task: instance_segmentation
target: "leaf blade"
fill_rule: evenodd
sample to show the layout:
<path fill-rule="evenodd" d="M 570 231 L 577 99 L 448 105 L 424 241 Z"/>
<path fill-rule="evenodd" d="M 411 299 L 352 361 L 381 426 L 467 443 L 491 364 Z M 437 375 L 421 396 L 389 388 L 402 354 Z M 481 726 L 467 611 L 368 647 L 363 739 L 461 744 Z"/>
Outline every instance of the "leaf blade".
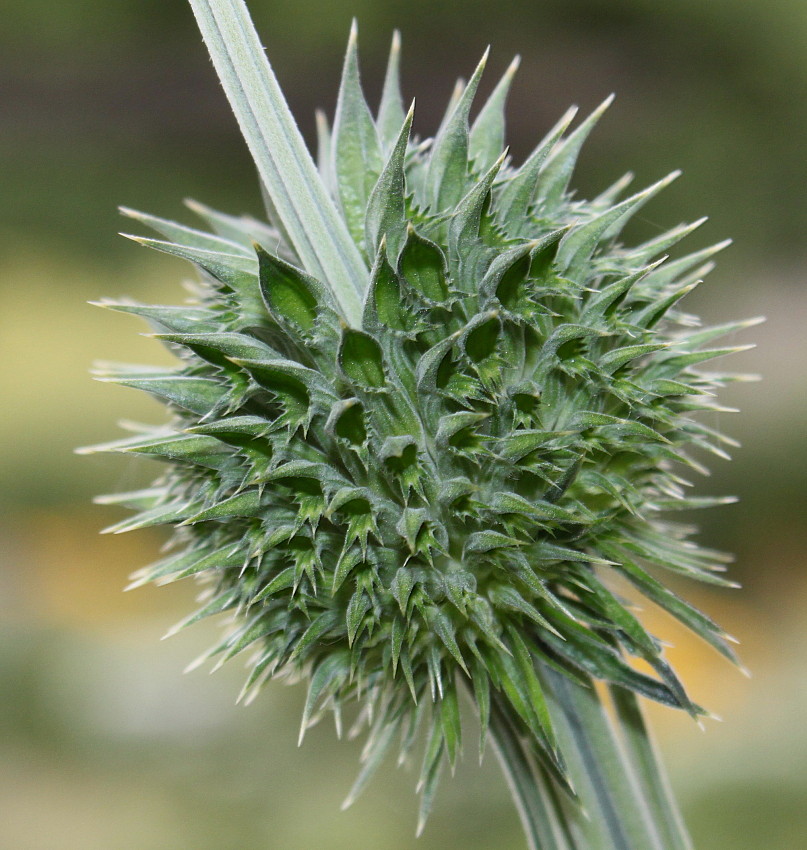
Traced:
<path fill-rule="evenodd" d="M 301 260 L 311 274 L 328 282 L 350 321 L 358 325 L 361 317 L 361 293 L 365 287 L 368 270 L 344 223 L 324 187 L 261 45 L 243 0 L 189 0 L 218 74 L 272 203 Z"/>

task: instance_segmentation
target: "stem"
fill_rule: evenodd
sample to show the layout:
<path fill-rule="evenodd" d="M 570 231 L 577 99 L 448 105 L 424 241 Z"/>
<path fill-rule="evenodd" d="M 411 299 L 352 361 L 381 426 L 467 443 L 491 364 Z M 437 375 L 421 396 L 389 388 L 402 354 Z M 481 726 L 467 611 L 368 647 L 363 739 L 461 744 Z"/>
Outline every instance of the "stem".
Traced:
<path fill-rule="evenodd" d="M 547 701 L 556 708 L 552 713 L 561 750 L 567 759 L 569 772 L 587 817 L 582 823 L 587 848 L 607 850 L 666 850 L 656 829 L 633 768 L 620 749 L 612 727 L 594 687 L 584 687 L 547 668 L 538 668 L 547 689 Z"/>
<path fill-rule="evenodd" d="M 490 733 L 494 746 L 521 820 L 530 850 L 575 850 L 575 846 L 566 832 L 564 825 L 565 820 L 556 791 L 531 754 L 529 744 L 519 732 L 510 715 L 512 710 L 506 706 L 498 695 L 494 695 L 491 708 Z"/>
<path fill-rule="evenodd" d="M 610 691 L 625 751 L 634 765 L 653 812 L 655 822 L 663 839 L 664 847 L 676 850 L 692 850 L 692 845 L 686 830 L 679 810 L 674 800 L 667 775 L 659 758 L 653 739 L 647 726 L 638 699 L 634 693 L 623 688 L 612 686 Z"/>
<path fill-rule="evenodd" d="M 691 850 L 691 845 L 650 738 L 636 696 L 622 689 L 611 689 L 615 714 L 609 716 L 593 684 L 586 688 L 538 661 L 535 668 L 542 682 L 560 749 L 567 763 L 568 772 L 578 798 L 573 799 L 559 788 L 536 761 L 534 745 L 523 731 L 523 724 L 505 699 L 496 694 L 492 702 L 490 728 L 499 759 L 520 816 L 530 850 Z"/>

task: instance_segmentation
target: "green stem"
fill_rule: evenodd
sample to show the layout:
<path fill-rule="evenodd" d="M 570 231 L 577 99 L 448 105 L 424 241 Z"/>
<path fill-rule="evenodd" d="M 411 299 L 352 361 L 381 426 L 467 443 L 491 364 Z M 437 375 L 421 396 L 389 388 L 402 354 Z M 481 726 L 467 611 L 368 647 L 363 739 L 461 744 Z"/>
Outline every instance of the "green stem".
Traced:
<path fill-rule="evenodd" d="M 566 831 L 564 823 L 565 819 L 556 790 L 540 768 L 531 753 L 529 743 L 518 730 L 510 715 L 512 710 L 507 707 L 500 698 L 494 695 L 491 708 L 490 734 L 521 820 L 530 850 L 576 850 Z"/>
<path fill-rule="evenodd" d="M 616 688 L 611 691 L 615 712 L 608 714 L 594 686 L 584 687 L 538 661 L 536 669 L 543 685 L 555 730 L 578 799 L 566 795 L 536 762 L 534 746 L 523 732 L 523 725 L 505 699 L 494 699 L 491 712 L 491 735 L 520 816 L 530 850 L 692 850 L 634 694 Z"/>
<path fill-rule="evenodd" d="M 692 850 L 692 845 L 677 806 L 674 800 L 666 773 L 661 763 L 635 693 L 612 685 L 610 691 L 625 752 L 635 768 L 653 813 L 655 823 L 662 837 L 664 847 L 676 850 Z"/>
<path fill-rule="evenodd" d="M 547 690 L 547 701 L 555 709 L 552 714 L 561 749 L 567 759 L 569 772 L 587 818 L 581 822 L 587 848 L 607 850 L 665 850 L 653 822 L 631 766 L 624 757 L 595 689 L 582 686 L 548 668 L 541 669 Z"/>

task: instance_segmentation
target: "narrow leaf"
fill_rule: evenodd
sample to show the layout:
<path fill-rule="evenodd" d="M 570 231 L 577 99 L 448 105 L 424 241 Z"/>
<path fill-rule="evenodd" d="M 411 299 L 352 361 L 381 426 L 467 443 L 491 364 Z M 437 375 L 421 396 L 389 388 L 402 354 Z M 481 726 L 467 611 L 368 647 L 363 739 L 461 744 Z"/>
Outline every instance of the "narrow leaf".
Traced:
<path fill-rule="evenodd" d="M 358 634 L 366 613 L 370 610 L 371 603 L 367 596 L 361 588 L 352 595 L 347 607 L 346 616 L 347 637 L 349 645 L 352 645 Z"/>
<path fill-rule="evenodd" d="M 216 381 L 205 378 L 199 378 L 182 375 L 116 377 L 102 375 L 97 378 L 101 381 L 108 382 L 143 390 L 163 400 L 201 416 L 207 415 L 227 397 L 227 388 Z"/>
<path fill-rule="evenodd" d="M 480 729 L 479 747 L 480 761 L 484 752 L 488 730 L 490 725 L 491 707 L 490 678 L 488 673 L 481 661 L 474 659 L 473 668 L 473 681 L 474 697 L 478 712 Z"/>
<path fill-rule="evenodd" d="M 487 170 L 504 148 L 505 136 L 505 121 L 504 108 L 513 78 L 520 64 L 520 57 L 516 55 L 474 121 L 469 134 L 469 157 L 481 171 Z"/>
<path fill-rule="evenodd" d="M 581 147 L 602 115 L 612 102 L 615 96 L 611 95 L 568 137 L 562 145 L 556 149 L 541 170 L 536 199 L 544 204 L 548 209 L 552 209 L 559 204 L 569 184 Z"/>
<path fill-rule="evenodd" d="M 287 590 L 293 587 L 295 583 L 295 568 L 291 566 L 284 569 L 267 583 L 252 600 L 253 604 L 260 602 L 269 597 L 284 590 Z"/>
<path fill-rule="evenodd" d="M 415 582 L 412 571 L 404 567 L 400 567 L 397 571 L 392 581 L 390 589 L 400 608 L 402 614 L 406 617 L 406 611 L 409 599 L 414 588 Z"/>
<path fill-rule="evenodd" d="M 241 253 L 225 253 L 220 250 L 212 250 L 189 246 L 166 241 L 121 234 L 141 245 L 188 260 L 201 268 L 217 280 L 239 292 L 249 285 L 250 280 L 256 278 L 257 266 L 254 259 Z"/>
<path fill-rule="evenodd" d="M 598 359 L 597 365 L 605 374 L 612 375 L 617 371 L 628 363 L 652 353 L 669 347 L 667 343 L 653 343 L 651 344 L 646 344 L 626 346 L 615 349 L 607 353 Z"/>
<path fill-rule="evenodd" d="M 648 201 L 675 179 L 681 172 L 675 171 L 653 185 L 620 203 L 595 218 L 572 229 L 560 242 L 556 261 L 559 273 L 572 278 L 580 273 L 584 266 L 591 258 L 603 236 L 618 225 L 622 225 Z"/>
<path fill-rule="evenodd" d="M 452 657 L 462 669 L 465 673 L 469 675 L 462 653 L 456 639 L 455 628 L 448 616 L 438 609 L 433 609 L 431 617 L 429 619 L 429 623 Z"/>
<path fill-rule="evenodd" d="M 376 124 L 382 146 L 388 150 L 395 142 L 404 119 L 404 110 L 400 82 L 400 54 L 401 40 L 399 30 L 394 30 Z"/>
<path fill-rule="evenodd" d="M 349 664 L 348 653 L 337 650 L 325 657 L 317 666 L 311 677 L 301 722 L 298 744 L 302 743 L 305 730 L 308 726 L 320 696 L 325 693 L 334 691 L 333 682 L 341 683 L 349 674 Z"/>
<path fill-rule="evenodd" d="M 368 270 L 350 234 L 327 193 L 266 57 L 243 0 L 189 0 L 216 69 L 272 203 L 295 250 L 309 273 L 329 283 L 348 320 L 358 324 L 361 316 L 361 295 L 366 287 Z"/>
<path fill-rule="evenodd" d="M 508 536 L 497 531 L 489 530 L 474 532 L 467 537 L 464 548 L 464 554 L 473 553 L 485 553 L 501 549 L 508 549 L 525 545 L 525 542 Z"/>
<path fill-rule="evenodd" d="M 214 311 L 199 307 L 183 306 L 146 305 L 125 301 L 117 302 L 105 299 L 100 301 L 90 303 L 97 306 L 142 317 L 158 330 L 163 330 L 181 333 L 190 333 L 213 332 L 221 330 L 218 314 Z"/>
<path fill-rule="evenodd" d="M 336 616 L 332 609 L 321 613 L 315 618 L 302 636 L 295 642 L 293 650 L 289 658 L 287 663 L 291 664 L 333 628 L 336 624 Z"/>
<path fill-rule="evenodd" d="M 515 229 L 519 236 L 529 223 L 528 212 L 533 200 L 539 175 L 546 160 L 577 113 L 577 107 L 571 107 L 537 146 L 511 179 L 505 185 L 495 205 L 502 219 Z"/>
<path fill-rule="evenodd" d="M 453 770 L 462 746 L 461 721 L 456 687 L 452 681 L 446 687 L 440 706 L 440 717 L 443 736 L 446 746 L 449 762 Z"/>
<path fill-rule="evenodd" d="M 368 199 L 383 165 L 378 137 L 373 119 L 362 90 L 359 76 L 357 34 L 357 27 L 354 19 L 351 30 L 343 69 L 333 129 L 333 168 L 342 208 L 349 231 L 357 246 L 363 246 L 365 231 L 364 225 Z M 370 253 L 375 253 L 369 245 L 365 249 Z"/>
<path fill-rule="evenodd" d="M 373 731 L 370 743 L 362 758 L 363 766 L 348 795 L 341 805 L 342 810 L 349 808 L 359 796 L 377 770 L 393 743 L 399 724 L 396 720 L 380 724 L 380 729 Z"/>
<path fill-rule="evenodd" d="M 190 517 L 182 524 L 187 525 L 218 519 L 229 519 L 235 517 L 252 517 L 259 516 L 262 511 L 260 495 L 257 490 L 249 490 L 228 498 Z"/>
<path fill-rule="evenodd" d="M 666 263 L 652 273 L 647 282 L 655 288 L 661 287 L 679 280 L 681 276 L 690 270 L 695 268 L 732 244 L 732 239 L 727 239 L 674 261 Z"/>
<path fill-rule="evenodd" d="M 250 216 L 232 216 L 213 209 L 206 205 L 191 199 L 185 199 L 184 203 L 188 208 L 207 223 L 219 237 L 242 246 L 251 256 L 253 243 L 258 242 L 266 248 L 281 251 L 291 259 L 294 259 L 292 246 L 288 244 L 282 244 L 282 236 L 278 230 Z"/>
<path fill-rule="evenodd" d="M 487 60 L 487 50 L 455 106 L 435 139 L 428 170 L 428 177 L 431 188 L 431 198 L 433 210 L 439 211 L 455 205 L 465 193 L 468 164 L 469 132 L 468 118 L 473 100 Z"/>
<path fill-rule="evenodd" d="M 210 333 L 186 334 L 180 333 L 154 334 L 155 338 L 168 342 L 188 347 L 205 359 L 211 359 L 215 362 L 221 363 L 223 357 L 242 359 L 265 359 L 281 357 L 279 353 L 254 337 L 245 334 L 232 332 Z"/>
<path fill-rule="evenodd" d="M 362 560 L 362 552 L 358 549 L 354 547 L 341 553 L 334 572 L 333 580 L 330 594 L 335 595 L 351 572 Z"/>
<path fill-rule="evenodd" d="M 227 254 L 234 254 L 239 253 L 249 257 L 252 251 L 241 243 L 217 236 L 164 219 L 125 207 L 118 208 L 122 214 L 139 222 L 149 227 L 174 243 L 204 250 Z"/>
<path fill-rule="evenodd" d="M 366 209 L 365 230 L 365 245 L 368 253 L 375 256 L 382 238 L 386 236 L 386 244 L 389 260 L 393 267 L 397 265 L 398 256 L 406 236 L 405 205 L 405 186 L 404 163 L 413 117 L 414 103 L 404 120 L 394 147 L 377 181 L 370 194 Z"/>
<path fill-rule="evenodd" d="M 462 199 L 458 204 L 449 228 L 449 249 L 450 255 L 459 257 L 461 266 L 464 265 L 463 261 L 471 252 L 471 247 L 478 238 L 483 210 L 494 180 L 500 169 L 506 156 L 506 150 L 498 158 L 484 175 Z"/>

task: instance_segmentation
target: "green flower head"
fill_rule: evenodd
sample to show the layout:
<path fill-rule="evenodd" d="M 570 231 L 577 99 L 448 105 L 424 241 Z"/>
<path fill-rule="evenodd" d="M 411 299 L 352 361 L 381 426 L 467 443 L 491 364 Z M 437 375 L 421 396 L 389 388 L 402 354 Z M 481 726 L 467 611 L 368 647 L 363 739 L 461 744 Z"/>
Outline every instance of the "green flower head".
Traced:
<path fill-rule="evenodd" d="M 136 584 L 194 577 L 205 587 L 203 606 L 187 622 L 229 611 L 232 627 L 210 656 L 249 655 L 248 696 L 281 675 L 309 683 L 302 728 L 353 700 L 363 705 L 370 732 L 357 791 L 396 740 L 404 752 L 426 737 L 421 777 L 425 818 L 444 762 L 455 763 L 461 746 L 460 691 L 471 695 L 484 733 L 497 706 L 505 706 L 547 770 L 563 783 L 567 774 L 535 665 L 536 660 L 578 681 L 603 680 L 699 715 L 653 637 L 614 589 L 614 579 L 625 580 L 733 660 L 727 637 L 711 620 L 667 589 L 657 576 L 659 569 L 723 585 L 724 555 L 697 547 L 668 513 L 726 501 L 686 496 L 687 471 L 702 472 L 700 449 L 722 456 L 727 439 L 703 423 L 700 412 L 720 410 L 713 393 L 730 378 L 702 366 L 735 349 L 712 347 L 713 340 L 751 324 L 743 322 L 705 329 L 679 303 L 709 269 L 718 245 L 669 261 L 664 254 L 700 224 L 680 226 L 635 247 L 620 242 L 623 225 L 677 175 L 623 199 L 628 178 L 589 201 L 572 196 L 568 186 L 579 150 L 611 99 L 569 132 L 576 112 L 570 110 L 520 165 L 504 148 L 504 104 L 516 64 L 509 68 L 473 121 L 469 117 L 486 60 L 457 91 L 434 138 L 419 138 L 399 93 L 397 38 L 393 45 L 380 108 L 374 118 L 360 89 L 355 32 L 349 43 L 333 128 L 320 118 L 318 170 L 285 124 L 297 160 L 247 134 L 266 188 L 271 226 L 192 204 L 210 232 L 125 210 L 164 238 L 137 241 L 193 262 L 201 275 L 188 306 L 109 305 L 145 318 L 179 361 L 174 369 L 131 368 L 102 374 L 104 379 L 147 391 L 167 404 L 171 422 L 100 448 L 163 459 L 167 471 L 153 488 L 113 499 L 137 511 L 114 531 L 168 524 L 175 529 L 171 554 L 137 574 Z M 629 658 L 642 658 L 656 674 L 639 673 Z"/>

